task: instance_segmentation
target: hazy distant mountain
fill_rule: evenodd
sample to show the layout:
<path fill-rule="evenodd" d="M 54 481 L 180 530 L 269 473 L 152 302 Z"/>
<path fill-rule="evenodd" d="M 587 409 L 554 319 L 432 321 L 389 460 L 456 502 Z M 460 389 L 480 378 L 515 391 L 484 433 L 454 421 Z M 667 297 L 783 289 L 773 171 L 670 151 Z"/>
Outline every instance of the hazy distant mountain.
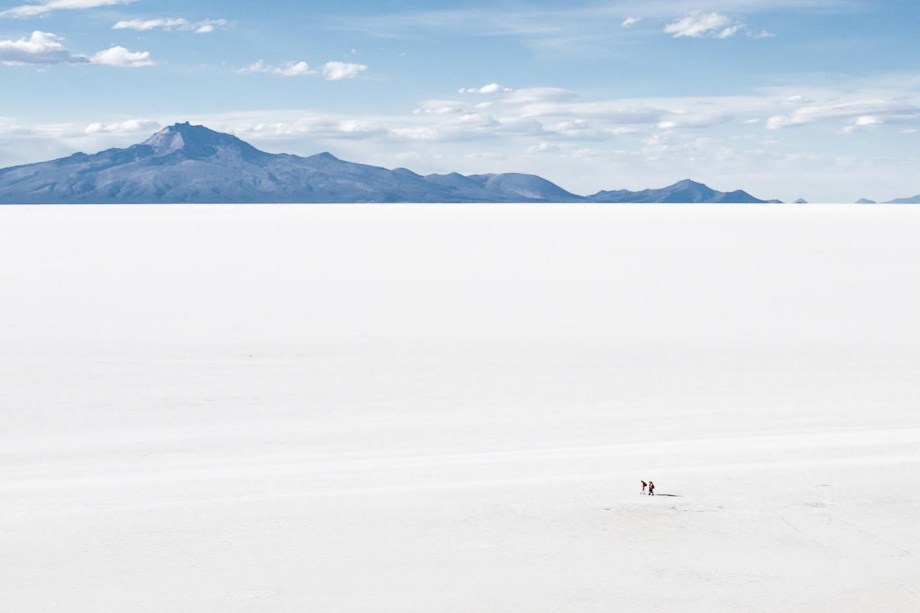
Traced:
<path fill-rule="evenodd" d="M 623 190 L 609 191 L 602 191 L 587 197 L 589 202 L 618 203 L 763 203 L 767 201 L 756 198 L 744 191 L 721 192 L 714 190 L 703 184 L 687 179 L 661 189 L 649 189 L 638 191 Z"/>
<path fill-rule="evenodd" d="M 889 201 L 887 203 L 896 204 L 920 204 L 920 194 L 915 196 L 906 198 L 900 198 Z"/>
<path fill-rule="evenodd" d="M 276 202 L 440 202 L 577 201 L 578 197 L 539 177 L 527 175 L 501 175 L 424 177 L 405 169 L 393 170 L 343 161 L 328 153 L 304 157 L 263 152 L 231 135 L 184 123 L 166 128 L 142 143 L 125 149 L 111 149 L 92 155 L 79 153 L 63 159 L 0 170 L 0 203 L 172 203 L 195 202 L 207 203 Z"/>
<path fill-rule="evenodd" d="M 0 203 L 239 203 L 302 202 L 306 203 L 417 202 L 607 202 L 756 203 L 765 202 L 743 191 L 719 192 L 689 179 L 659 190 L 627 191 L 603 191 L 588 197 L 577 196 L 540 177 L 514 173 L 464 176 L 456 173 L 423 176 L 401 167 L 395 170 L 343 161 L 326 152 L 307 157 L 263 152 L 236 137 L 183 122 L 164 129 L 142 143 L 123 149 L 111 149 L 90 155 L 81 152 L 65 158 L 0 170 Z"/>
<path fill-rule="evenodd" d="M 876 204 L 876 201 L 864 198 L 861 198 L 856 201 L 856 204 Z"/>
<path fill-rule="evenodd" d="M 465 199 L 473 200 L 492 201 L 499 197 L 501 201 L 524 201 L 531 200 L 551 202 L 576 202 L 584 199 L 538 176 L 514 173 L 473 175 L 466 176 L 454 173 L 444 175 L 434 174 L 423 177 L 429 182 L 441 188 L 449 189 L 458 196 L 462 194 Z"/>

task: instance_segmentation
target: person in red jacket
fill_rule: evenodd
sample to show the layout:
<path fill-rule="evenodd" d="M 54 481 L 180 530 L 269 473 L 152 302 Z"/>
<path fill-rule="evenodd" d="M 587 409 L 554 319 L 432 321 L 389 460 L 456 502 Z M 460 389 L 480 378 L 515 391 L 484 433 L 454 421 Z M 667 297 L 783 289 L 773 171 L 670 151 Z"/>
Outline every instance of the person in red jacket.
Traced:
<path fill-rule="evenodd" d="M 643 494 L 643 496 L 646 492 L 647 483 L 644 481 L 640 481 L 641 483 L 642 489 L 641 494 Z"/>
<path fill-rule="evenodd" d="M 650 495 L 654 495 L 654 491 L 655 487 L 654 483 L 651 481 L 649 481 L 648 486 L 648 494 Z"/>

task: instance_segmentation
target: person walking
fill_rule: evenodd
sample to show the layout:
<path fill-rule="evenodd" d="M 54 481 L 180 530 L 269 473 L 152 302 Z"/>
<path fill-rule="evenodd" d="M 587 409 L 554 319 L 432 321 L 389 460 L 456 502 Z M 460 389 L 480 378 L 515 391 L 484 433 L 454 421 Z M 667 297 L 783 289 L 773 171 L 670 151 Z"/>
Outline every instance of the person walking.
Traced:
<path fill-rule="evenodd" d="M 645 481 L 641 481 L 642 490 L 641 493 L 643 496 L 646 492 L 647 483 Z"/>
<path fill-rule="evenodd" d="M 648 485 L 648 495 L 655 495 L 654 492 L 655 486 L 653 482 L 649 480 Z"/>

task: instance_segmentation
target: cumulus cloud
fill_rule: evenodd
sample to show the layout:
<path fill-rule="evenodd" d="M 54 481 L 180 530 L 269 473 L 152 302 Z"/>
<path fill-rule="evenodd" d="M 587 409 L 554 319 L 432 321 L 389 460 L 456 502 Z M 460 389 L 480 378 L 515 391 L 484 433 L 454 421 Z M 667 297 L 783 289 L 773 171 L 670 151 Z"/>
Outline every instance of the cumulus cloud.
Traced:
<path fill-rule="evenodd" d="M 327 80 L 337 80 L 350 79 L 354 78 L 367 69 L 366 65 L 336 61 L 331 61 L 324 64 L 322 68 L 322 77 Z"/>
<path fill-rule="evenodd" d="M 629 28 L 637 24 L 640 20 L 640 18 L 631 16 L 624 19 L 621 24 L 621 28 Z"/>
<path fill-rule="evenodd" d="M 87 63 L 119 67 L 141 67 L 154 65 L 148 52 L 133 52 L 121 46 L 116 46 L 98 52 L 91 57 L 73 54 L 65 47 L 63 38 L 51 33 L 36 31 L 27 38 L 15 40 L 0 40 L 0 63 L 9 65 L 30 64 Z"/>
<path fill-rule="evenodd" d="M 291 61 L 284 65 L 279 67 L 268 65 L 262 60 L 258 60 L 249 66 L 238 71 L 241 74 L 248 74 L 263 73 L 286 77 L 293 77 L 310 75 L 315 73 L 307 62 L 303 61 Z"/>
<path fill-rule="evenodd" d="M 150 58 L 149 52 L 133 52 L 121 46 L 114 46 L 108 49 L 100 51 L 93 55 L 88 61 L 94 64 L 117 67 L 130 68 L 153 66 L 155 63 Z"/>
<path fill-rule="evenodd" d="M 675 37 L 691 37 L 696 38 L 705 37 L 725 39 L 735 35 L 743 25 L 734 23 L 732 19 L 725 15 L 713 12 L 714 13 L 703 13 L 690 15 L 684 18 L 666 25 L 663 31 Z"/>
<path fill-rule="evenodd" d="M 460 88 L 457 93 L 466 94 L 485 94 L 504 93 L 511 92 L 512 89 L 501 85 L 497 83 L 491 83 L 478 88 Z"/>
<path fill-rule="evenodd" d="M 88 9 L 106 6 L 130 4 L 136 0 L 38 0 L 40 1 L 14 7 L 10 9 L 0 12 L 0 17 L 27 17 L 38 16 L 58 10 L 67 10 Z"/>
<path fill-rule="evenodd" d="M 296 62 L 292 62 L 282 67 L 276 68 L 272 68 L 268 71 L 279 76 L 290 77 L 302 76 L 312 74 L 312 72 L 308 63 L 304 61 L 300 61 Z"/>
<path fill-rule="evenodd" d="M 0 39 L 0 63 L 7 64 L 49 64 L 75 62 L 86 62 L 85 58 L 72 55 L 66 48 L 62 38 L 54 34 L 35 30 L 29 37 L 15 40 L 8 40 Z"/>

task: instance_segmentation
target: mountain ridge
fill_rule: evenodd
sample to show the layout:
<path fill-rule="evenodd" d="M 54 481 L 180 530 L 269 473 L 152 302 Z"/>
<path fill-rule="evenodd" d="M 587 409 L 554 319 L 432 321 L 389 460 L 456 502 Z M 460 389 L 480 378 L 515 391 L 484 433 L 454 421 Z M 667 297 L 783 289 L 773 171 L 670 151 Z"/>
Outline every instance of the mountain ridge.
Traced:
<path fill-rule="evenodd" d="M 920 204 L 920 194 L 910 197 L 900 198 L 894 199 L 886 202 L 886 204 Z"/>
<path fill-rule="evenodd" d="M 607 202 L 766 203 L 742 190 L 721 192 L 687 178 L 665 188 L 636 191 L 607 189 L 588 196 L 579 196 L 537 175 L 518 173 L 495 173 L 464 175 L 457 173 L 420 175 L 406 168 L 389 169 L 342 160 L 327 151 L 305 157 L 264 152 L 235 136 L 185 122 L 166 127 L 140 143 L 122 149 L 114 148 L 91 154 L 79 152 L 63 158 L 0 169 L 0 204 L 262 203 L 332 203 L 443 202 L 447 203 L 510 202 L 596 203 Z"/>

